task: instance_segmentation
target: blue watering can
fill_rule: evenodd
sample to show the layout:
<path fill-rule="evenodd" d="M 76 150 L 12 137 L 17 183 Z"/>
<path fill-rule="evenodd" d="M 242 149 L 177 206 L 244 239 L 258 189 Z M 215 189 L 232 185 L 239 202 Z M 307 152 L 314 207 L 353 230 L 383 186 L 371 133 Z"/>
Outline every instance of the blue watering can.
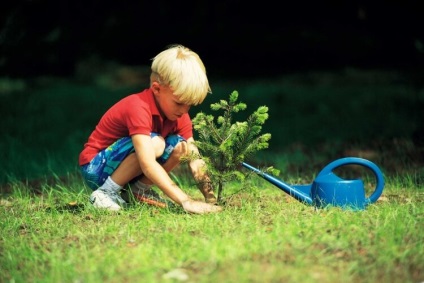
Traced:
<path fill-rule="evenodd" d="M 308 185 L 290 185 L 285 183 L 271 175 L 263 172 L 256 168 L 248 164 L 243 162 L 242 165 L 258 174 L 258 175 L 271 183 L 299 201 L 319 208 L 323 208 L 329 206 L 336 206 L 344 209 L 359 210 L 363 210 L 370 204 L 376 202 L 383 192 L 384 184 L 383 176 L 380 170 L 375 164 L 368 160 L 362 158 L 350 157 L 346 157 L 334 161 L 325 166 L 317 176 L 313 183 Z M 363 180 L 358 179 L 348 180 L 340 178 L 332 170 L 345 165 L 358 165 L 363 166 L 371 170 L 375 174 L 376 180 L 376 187 L 369 197 L 366 196 Z"/>

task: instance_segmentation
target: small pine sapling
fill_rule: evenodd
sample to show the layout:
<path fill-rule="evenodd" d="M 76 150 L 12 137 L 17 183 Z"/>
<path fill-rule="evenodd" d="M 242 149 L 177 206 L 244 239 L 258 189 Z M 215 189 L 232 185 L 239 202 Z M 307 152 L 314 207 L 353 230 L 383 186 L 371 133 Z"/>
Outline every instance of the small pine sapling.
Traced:
<path fill-rule="evenodd" d="M 233 91 L 229 96 L 229 101 L 224 100 L 220 100 L 220 102 L 211 104 L 212 111 L 223 111 L 223 115 L 218 116 L 216 122 L 213 115 L 207 115 L 201 112 L 196 115 L 193 120 L 194 129 L 198 132 L 199 137 L 197 139 L 196 144 L 206 165 L 206 169 L 213 187 L 217 188 L 217 195 L 218 203 L 222 198 L 222 193 L 224 188 L 224 184 L 230 181 L 236 181 L 243 182 L 247 175 L 238 170 L 243 161 L 257 151 L 268 148 L 268 142 L 271 137 L 270 133 L 261 134 L 262 126 L 269 117 L 267 106 L 261 106 L 248 117 L 246 121 L 232 123 L 233 114 L 245 110 L 247 107 L 245 103 L 237 102 L 238 96 L 238 91 Z M 278 170 L 269 167 L 267 171 L 272 171 L 276 174 Z"/>

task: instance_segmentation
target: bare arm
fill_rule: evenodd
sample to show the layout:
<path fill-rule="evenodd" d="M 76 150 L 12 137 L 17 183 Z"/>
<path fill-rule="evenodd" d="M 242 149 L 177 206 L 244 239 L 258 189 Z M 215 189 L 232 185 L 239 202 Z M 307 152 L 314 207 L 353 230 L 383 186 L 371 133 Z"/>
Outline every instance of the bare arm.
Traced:
<path fill-rule="evenodd" d="M 165 194 L 178 204 L 182 205 L 182 202 L 190 198 L 174 183 L 165 170 L 156 160 L 155 154 L 152 142 L 150 136 L 137 134 L 132 137 L 133 144 L 136 152 L 137 158 L 140 164 L 141 169 L 144 175 L 160 188 Z"/>
<path fill-rule="evenodd" d="M 203 159 L 196 159 L 191 161 L 190 161 L 189 165 L 193 176 L 196 181 L 198 187 L 202 194 L 204 195 L 206 202 L 211 203 L 216 203 L 217 200 L 213 192 L 213 188 L 209 177 L 206 173 L 206 165 Z M 189 138 L 187 141 L 188 145 L 188 149 L 189 153 L 199 154 L 199 150 L 195 144 L 193 138 Z"/>

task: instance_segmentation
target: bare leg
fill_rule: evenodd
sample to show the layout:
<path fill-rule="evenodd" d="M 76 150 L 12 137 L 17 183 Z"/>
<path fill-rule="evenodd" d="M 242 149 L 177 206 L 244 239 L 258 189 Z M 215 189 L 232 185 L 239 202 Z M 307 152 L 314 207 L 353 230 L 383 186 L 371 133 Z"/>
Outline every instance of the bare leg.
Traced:
<path fill-rule="evenodd" d="M 121 186 L 123 186 L 138 176 L 142 175 L 142 171 L 140 165 L 135 153 L 131 153 L 126 157 L 118 167 L 112 174 L 111 177 L 114 182 Z M 154 136 L 152 140 L 155 152 L 155 156 L 158 157 L 162 155 L 165 147 L 165 142 L 162 136 Z M 146 177 L 142 178 L 147 180 L 151 183 L 145 183 L 148 184 L 152 183 Z"/>
<path fill-rule="evenodd" d="M 178 166 L 180 162 L 180 158 L 187 152 L 187 146 L 186 142 L 179 142 L 174 149 L 171 154 L 169 158 L 162 166 L 165 170 L 167 172 L 171 172 L 174 168 Z M 141 182 L 148 185 L 151 185 L 152 183 L 147 177 L 143 176 L 140 179 Z M 157 157 L 161 156 L 161 154 L 158 156 Z"/>

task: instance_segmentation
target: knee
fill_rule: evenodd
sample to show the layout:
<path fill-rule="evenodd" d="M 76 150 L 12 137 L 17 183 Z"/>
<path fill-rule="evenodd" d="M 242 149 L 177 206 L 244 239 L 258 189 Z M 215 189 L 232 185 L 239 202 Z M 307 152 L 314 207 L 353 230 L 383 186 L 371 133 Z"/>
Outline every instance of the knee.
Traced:
<path fill-rule="evenodd" d="M 175 147 L 173 151 L 171 156 L 174 158 L 178 158 L 179 159 L 185 155 L 186 155 L 188 151 L 188 147 L 186 142 L 184 141 L 180 141 Z"/>
<path fill-rule="evenodd" d="M 165 141 L 163 137 L 161 136 L 156 136 L 152 138 L 153 147 L 154 147 L 155 156 L 156 158 L 160 157 L 163 153 L 165 149 Z"/>

